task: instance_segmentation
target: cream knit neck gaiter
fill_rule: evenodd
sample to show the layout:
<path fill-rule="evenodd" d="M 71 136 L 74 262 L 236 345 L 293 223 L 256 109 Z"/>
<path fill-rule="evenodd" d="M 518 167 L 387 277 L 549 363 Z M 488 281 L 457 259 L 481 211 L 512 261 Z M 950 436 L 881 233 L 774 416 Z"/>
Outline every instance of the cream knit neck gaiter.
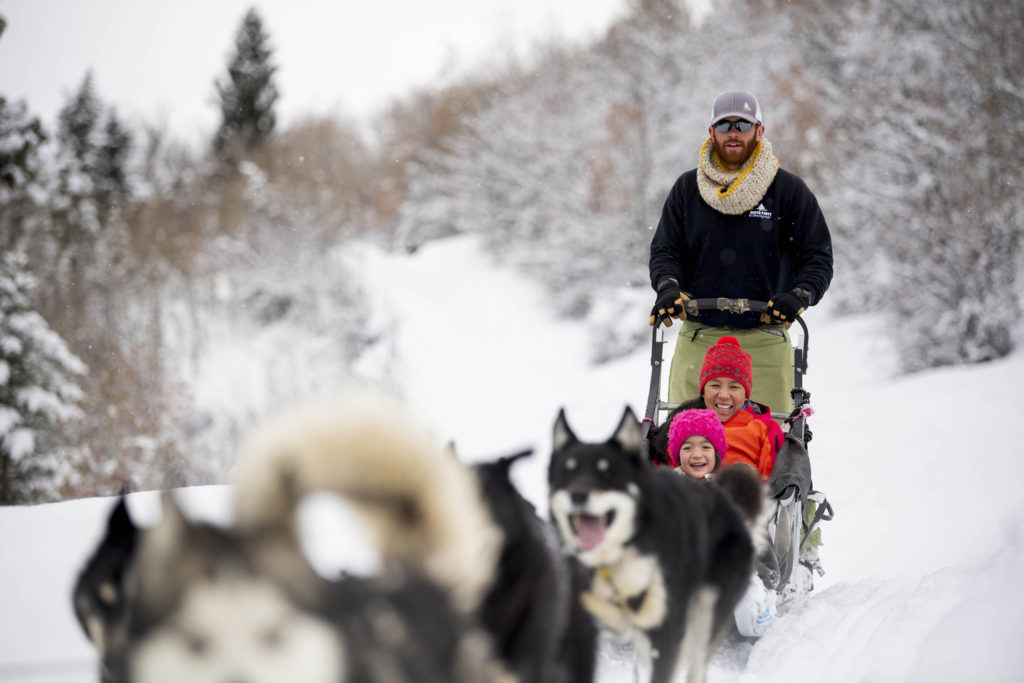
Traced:
<path fill-rule="evenodd" d="M 699 192 L 706 203 L 719 212 L 730 215 L 741 215 L 756 207 L 763 197 L 774 179 L 779 167 L 778 159 L 773 155 L 771 143 L 764 137 L 760 140 L 750 157 L 740 170 L 734 171 L 727 170 L 722 167 L 715 153 L 710 136 L 701 147 L 697 178 Z"/>

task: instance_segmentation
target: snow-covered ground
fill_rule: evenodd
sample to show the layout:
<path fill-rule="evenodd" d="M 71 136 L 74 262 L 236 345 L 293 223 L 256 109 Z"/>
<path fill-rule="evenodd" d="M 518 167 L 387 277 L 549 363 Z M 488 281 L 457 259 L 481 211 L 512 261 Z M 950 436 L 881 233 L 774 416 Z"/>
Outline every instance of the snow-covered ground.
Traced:
<path fill-rule="evenodd" d="M 755 645 L 730 644 L 717 654 L 709 676 L 713 682 L 994 682 L 1023 680 L 1013 647 L 1024 638 L 1024 498 L 1017 494 L 1024 480 L 1024 419 L 1015 416 L 1018 391 L 1024 380 L 1024 352 L 995 363 L 894 378 L 879 322 L 869 315 L 839 319 L 814 308 L 805 315 L 811 330 L 809 386 L 815 410 L 811 448 L 815 487 L 827 493 L 837 515 L 824 529 L 823 557 L 827 572 L 808 599 L 783 616 Z M 360 373 L 398 383 L 412 407 L 442 440 L 453 439 L 464 459 L 486 459 L 523 446 L 535 446 L 539 455 L 515 470 L 517 485 L 544 510 L 547 436 L 559 407 L 566 406 L 571 424 L 583 438 L 606 438 L 627 404 L 642 413 L 649 376 L 649 349 L 596 368 L 589 364 L 587 323 L 555 316 L 539 288 L 480 253 L 471 237 L 427 245 L 414 256 L 398 256 L 359 246 L 350 256 L 362 269 L 375 315 L 393 333 L 360 362 Z M 90 499 L 27 508 L 0 508 L 0 682 L 73 683 L 96 680 L 92 651 L 74 621 L 69 596 L 74 577 L 99 536 L 112 499 Z M 229 488 L 200 487 L 180 492 L 186 509 L 214 519 L 229 518 Z M 155 493 L 132 494 L 130 508 L 144 522 L 157 518 Z M 629 666 L 617 659 L 602 660 L 601 683 L 631 681 Z M 623 324 L 645 326 L 650 293 L 638 291 L 636 318 Z M 323 552 L 342 544 L 321 538 Z"/>

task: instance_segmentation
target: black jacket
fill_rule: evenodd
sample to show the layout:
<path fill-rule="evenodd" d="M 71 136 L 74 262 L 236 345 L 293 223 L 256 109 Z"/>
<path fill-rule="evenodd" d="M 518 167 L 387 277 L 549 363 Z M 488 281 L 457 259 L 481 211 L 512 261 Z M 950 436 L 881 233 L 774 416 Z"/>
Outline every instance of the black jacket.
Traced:
<path fill-rule="evenodd" d="M 833 271 L 832 245 L 828 227 L 815 197 L 799 177 L 780 168 L 759 205 L 744 215 L 734 216 L 721 213 L 710 207 L 700 196 L 695 169 L 681 175 L 668 195 L 659 224 L 651 243 L 650 275 L 653 288 L 666 278 L 676 278 L 681 288 L 697 298 L 722 297 L 768 301 L 773 294 L 785 292 L 799 286 L 810 292 L 812 305 L 820 300 L 831 282 Z M 708 326 L 753 327 L 758 324 L 757 316 L 704 310 L 698 320 Z"/>

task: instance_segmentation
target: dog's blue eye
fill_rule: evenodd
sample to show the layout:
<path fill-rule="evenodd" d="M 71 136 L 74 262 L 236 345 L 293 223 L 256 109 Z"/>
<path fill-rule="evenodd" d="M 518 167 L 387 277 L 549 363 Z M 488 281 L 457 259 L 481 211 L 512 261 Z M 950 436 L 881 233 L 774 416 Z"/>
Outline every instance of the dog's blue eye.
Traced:
<path fill-rule="evenodd" d="M 576 468 L 577 464 L 575 459 L 570 458 L 566 462 L 564 467 L 568 470 L 573 470 Z"/>

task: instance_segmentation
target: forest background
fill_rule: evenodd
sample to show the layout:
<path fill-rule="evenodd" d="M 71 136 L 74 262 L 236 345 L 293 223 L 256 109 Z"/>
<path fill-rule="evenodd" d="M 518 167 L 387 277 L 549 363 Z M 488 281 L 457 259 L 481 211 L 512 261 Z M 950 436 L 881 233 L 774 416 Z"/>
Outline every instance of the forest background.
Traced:
<path fill-rule="evenodd" d="M 221 339 L 279 327 L 305 331 L 300 349 L 282 343 L 280 364 L 261 369 L 280 403 L 355 374 L 363 352 L 387 339 L 388 324 L 372 314 L 347 245 L 366 242 L 382 249 L 411 251 L 445 236 L 477 233 L 492 252 L 546 285 L 557 311 L 590 322 L 593 362 L 614 360 L 646 342 L 647 262 L 649 240 L 668 189 L 680 173 L 694 166 L 712 97 L 725 85 L 757 92 L 780 164 L 804 178 L 818 197 L 832 230 L 837 274 L 827 300 L 837 313 L 870 311 L 887 318 L 903 372 L 1002 358 L 1014 349 L 1021 311 L 1024 102 L 1024 11 L 1017 3 L 913 0 L 727 0 L 695 25 L 677 0 L 635 0 L 604 36 L 582 46 L 546 42 L 531 54 L 398 99 L 367 125 L 338 116 L 313 115 L 284 127 L 277 126 L 273 31 L 254 10 L 241 17 L 231 56 L 216 84 L 221 122 L 200 150 L 154 126 L 130 127 L 98 97 L 88 72 L 49 131 L 24 101 L 0 101 L 0 503 L 26 503 L 224 481 L 232 444 L 266 406 L 245 405 L 229 416 L 206 407 L 194 384 Z M 297 361 L 322 370 L 315 380 L 293 370 Z M 399 283 L 415 307 L 416 282 Z"/>

